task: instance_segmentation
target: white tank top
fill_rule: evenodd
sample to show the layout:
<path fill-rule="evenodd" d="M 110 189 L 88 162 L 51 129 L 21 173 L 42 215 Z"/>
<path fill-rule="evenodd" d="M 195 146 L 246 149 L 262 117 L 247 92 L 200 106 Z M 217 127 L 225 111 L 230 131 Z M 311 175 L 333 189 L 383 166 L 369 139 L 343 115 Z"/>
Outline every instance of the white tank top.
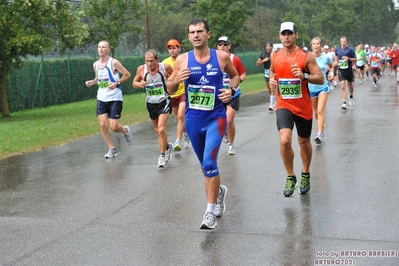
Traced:
<path fill-rule="evenodd" d="M 155 104 L 160 103 L 166 99 L 170 97 L 167 91 L 166 86 L 165 68 L 163 64 L 159 62 L 158 70 L 156 73 L 152 74 L 148 72 L 148 69 L 146 63 L 144 66 L 143 80 L 147 82 L 146 89 L 145 87 L 146 97 L 146 102 Z"/>
<path fill-rule="evenodd" d="M 120 79 L 119 72 L 113 73 L 112 66 L 112 62 L 113 58 L 110 56 L 104 68 L 99 68 L 100 64 L 99 60 L 95 62 L 96 66 L 96 70 L 98 79 L 98 85 L 99 87 L 97 93 L 97 100 L 105 102 L 116 101 L 123 101 L 122 91 L 119 84 L 116 88 L 112 90 L 108 88 L 109 82 L 116 82 Z"/>

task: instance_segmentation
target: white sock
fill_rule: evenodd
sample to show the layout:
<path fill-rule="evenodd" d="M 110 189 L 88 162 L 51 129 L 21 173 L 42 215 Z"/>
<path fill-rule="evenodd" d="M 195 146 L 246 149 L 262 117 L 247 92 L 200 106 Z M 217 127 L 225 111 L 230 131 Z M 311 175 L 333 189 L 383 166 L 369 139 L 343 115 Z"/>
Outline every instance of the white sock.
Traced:
<path fill-rule="evenodd" d="M 215 212 L 215 208 L 216 204 L 214 203 L 215 204 L 209 203 L 207 203 L 207 207 L 206 212 L 210 212 L 214 214 Z"/>
<path fill-rule="evenodd" d="M 276 104 L 275 103 L 276 96 L 270 96 L 270 104 L 272 105 Z"/>

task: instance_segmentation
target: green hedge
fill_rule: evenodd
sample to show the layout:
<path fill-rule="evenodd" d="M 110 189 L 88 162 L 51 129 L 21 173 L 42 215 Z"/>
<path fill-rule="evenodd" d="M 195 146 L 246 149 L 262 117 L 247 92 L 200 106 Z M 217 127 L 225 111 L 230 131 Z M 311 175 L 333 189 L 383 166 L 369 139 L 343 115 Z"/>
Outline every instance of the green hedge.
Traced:
<path fill-rule="evenodd" d="M 95 98 L 97 93 L 97 85 L 90 88 L 85 87 L 85 81 L 94 78 L 93 62 L 97 59 L 86 57 L 84 58 L 27 60 L 21 69 L 16 69 L 7 79 L 7 85 L 10 112 L 14 112 L 19 110 L 50 106 L 54 105 L 91 99 Z M 125 82 L 122 86 L 123 94 L 129 94 L 137 93 L 141 90 L 134 90 L 131 85 L 138 66 L 144 63 L 144 56 L 126 57 L 119 58 L 125 68 L 129 70 L 132 76 L 129 81 Z M 254 65 L 260 54 L 253 52 L 246 53 L 237 53 L 247 70 L 247 74 L 261 73 L 262 69 Z M 167 55 L 160 55 L 161 62 Z"/>

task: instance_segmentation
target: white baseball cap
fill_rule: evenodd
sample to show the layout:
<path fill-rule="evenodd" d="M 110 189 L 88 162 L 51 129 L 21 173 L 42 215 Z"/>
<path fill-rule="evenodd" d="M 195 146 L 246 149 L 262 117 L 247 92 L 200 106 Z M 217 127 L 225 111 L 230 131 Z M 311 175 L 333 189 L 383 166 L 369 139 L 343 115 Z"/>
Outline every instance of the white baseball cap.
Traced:
<path fill-rule="evenodd" d="M 229 44 L 231 43 L 228 37 L 227 36 L 223 36 L 219 38 L 218 41 L 219 42 L 223 41 Z"/>
<path fill-rule="evenodd" d="M 279 32 L 281 33 L 286 30 L 290 31 L 294 33 L 297 32 L 297 28 L 295 24 L 292 22 L 283 22 L 280 27 L 280 31 Z"/>
<path fill-rule="evenodd" d="M 366 48 L 369 48 L 369 45 L 367 44 L 366 43 L 364 47 Z"/>
<path fill-rule="evenodd" d="M 330 46 L 326 45 L 325 44 L 324 49 L 329 49 L 329 47 Z"/>

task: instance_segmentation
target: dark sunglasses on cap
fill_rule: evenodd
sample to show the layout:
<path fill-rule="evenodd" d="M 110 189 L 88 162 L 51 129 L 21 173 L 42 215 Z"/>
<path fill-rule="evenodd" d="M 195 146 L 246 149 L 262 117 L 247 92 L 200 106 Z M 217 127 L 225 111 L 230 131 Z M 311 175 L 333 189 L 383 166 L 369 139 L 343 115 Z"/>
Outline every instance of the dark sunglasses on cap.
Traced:
<path fill-rule="evenodd" d="M 224 42 L 220 42 L 219 41 L 218 46 L 227 46 L 231 44 Z"/>

